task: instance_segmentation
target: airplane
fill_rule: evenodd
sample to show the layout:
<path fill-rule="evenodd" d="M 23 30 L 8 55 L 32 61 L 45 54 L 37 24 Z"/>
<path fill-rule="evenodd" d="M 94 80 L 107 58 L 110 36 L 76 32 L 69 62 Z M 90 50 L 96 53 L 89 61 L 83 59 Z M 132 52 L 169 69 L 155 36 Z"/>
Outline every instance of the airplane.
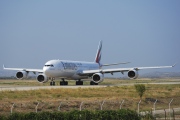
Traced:
<path fill-rule="evenodd" d="M 114 74 L 112 73 L 119 72 L 123 74 L 125 73 L 123 72 L 127 72 L 128 77 L 131 79 L 136 79 L 138 76 L 138 72 L 139 70 L 148 69 L 167 68 L 170 68 L 175 66 L 175 64 L 171 66 L 165 66 L 145 67 L 141 67 L 123 68 L 119 68 L 103 69 L 103 66 L 109 66 L 123 64 L 128 64 L 129 62 L 116 63 L 112 64 L 102 64 L 101 61 L 102 45 L 102 41 L 100 41 L 99 44 L 95 58 L 94 62 L 75 61 L 65 60 L 51 60 L 45 63 L 43 69 L 37 69 L 17 68 L 6 68 L 3 64 L 3 68 L 6 70 L 14 70 L 18 71 L 16 74 L 16 78 L 19 79 L 24 79 L 28 77 L 28 73 L 31 72 L 35 73 L 34 74 L 38 73 L 37 77 L 37 81 L 41 82 L 39 83 L 44 83 L 49 81 L 47 80 L 51 80 L 50 85 L 53 86 L 55 85 L 55 78 L 61 78 L 60 85 L 68 85 L 68 81 L 65 81 L 65 79 L 67 80 L 71 79 L 76 81 L 76 85 L 83 85 L 83 83 L 82 79 L 90 79 L 90 85 L 98 85 L 98 83 L 103 82 L 104 78 L 104 74 L 109 73 Z"/>

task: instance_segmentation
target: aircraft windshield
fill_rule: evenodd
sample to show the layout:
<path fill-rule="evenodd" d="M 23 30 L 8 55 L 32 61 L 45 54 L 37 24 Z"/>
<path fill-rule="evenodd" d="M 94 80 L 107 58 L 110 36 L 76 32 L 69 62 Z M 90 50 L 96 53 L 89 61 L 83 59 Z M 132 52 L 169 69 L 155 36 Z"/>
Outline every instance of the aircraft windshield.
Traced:
<path fill-rule="evenodd" d="M 45 65 L 45 67 L 54 67 L 52 64 L 50 65 Z"/>

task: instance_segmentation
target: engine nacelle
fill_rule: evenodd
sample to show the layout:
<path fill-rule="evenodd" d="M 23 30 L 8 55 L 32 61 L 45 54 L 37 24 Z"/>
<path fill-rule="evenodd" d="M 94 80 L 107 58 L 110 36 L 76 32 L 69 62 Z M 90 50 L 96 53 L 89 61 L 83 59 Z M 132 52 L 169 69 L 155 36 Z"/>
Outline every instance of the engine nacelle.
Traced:
<path fill-rule="evenodd" d="M 20 71 L 16 73 L 16 78 L 18 79 L 22 79 L 27 78 L 28 74 L 26 71 Z"/>
<path fill-rule="evenodd" d="M 132 70 L 128 71 L 128 77 L 132 79 L 136 79 L 138 76 L 138 71 L 136 70 Z"/>
<path fill-rule="evenodd" d="M 93 73 L 92 79 L 95 83 L 99 83 L 103 81 L 104 79 L 104 75 L 101 73 L 95 73 L 94 75 Z"/>
<path fill-rule="evenodd" d="M 48 81 L 48 79 L 46 75 L 42 74 L 41 74 L 37 76 L 37 80 L 41 83 L 44 83 Z"/>

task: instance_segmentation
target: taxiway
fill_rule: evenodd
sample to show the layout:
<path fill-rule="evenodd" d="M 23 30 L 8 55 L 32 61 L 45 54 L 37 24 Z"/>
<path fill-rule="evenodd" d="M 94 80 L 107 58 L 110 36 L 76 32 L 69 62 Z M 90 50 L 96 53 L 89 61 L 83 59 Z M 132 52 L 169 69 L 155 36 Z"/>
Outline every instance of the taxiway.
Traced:
<path fill-rule="evenodd" d="M 155 83 L 130 83 L 124 84 L 108 85 L 93 85 L 95 86 L 89 85 L 75 86 L 76 85 L 72 86 L 73 85 L 69 86 L 68 85 L 66 86 L 9 86 L 11 85 L 7 86 L 0 86 L 0 91 L 16 91 L 31 90 L 46 89 L 64 89 L 69 88 L 73 89 L 82 88 L 97 88 L 106 87 L 121 86 L 127 86 L 137 84 L 180 84 L 180 82 L 157 82 Z"/>

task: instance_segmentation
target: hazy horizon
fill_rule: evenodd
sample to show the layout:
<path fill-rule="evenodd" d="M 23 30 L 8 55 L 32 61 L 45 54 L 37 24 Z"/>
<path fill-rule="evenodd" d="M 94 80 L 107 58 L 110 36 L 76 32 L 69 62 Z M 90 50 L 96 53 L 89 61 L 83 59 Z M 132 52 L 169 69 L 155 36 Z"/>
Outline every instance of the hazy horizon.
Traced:
<path fill-rule="evenodd" d="M 1 45 L 0 50 L 0 65 L 4 64 L 8 67 L 33 68 L 37 68 L 41 69 L 48 60 L 56 59 L 84 61 L 94 61 L 97 48 L 100 40 L 103 40 L 102 55 L 102 63 L 131 62 L 130 64 L 125 65 L 111 66 L 114 67 L 128 67 L 157 66 L 172 65 L 177 62 L 177 64 L 175 68 L 148 70 L 139 71 L 143 73 L 154 71 L 180 72 L 180 67 L 179 63 L 180 58 L 179 53 L 180 49 L 179 44 L 180 46 L 180 1 L 178 0 L 168 1 L 170 0 L 146 1 L 141 0 L 135 1 L 105 1 L 101 0 L 97 1 L 94 0 L 90 1 L 58 1 L 38 0 L 40 1 L 33 0 L 29 1 L 17 0 L 18 1 L 9 0 L 7 1 L 0 1 L 0 41 Z M 121 76 L 119 72 L 117 75 Z"/>

